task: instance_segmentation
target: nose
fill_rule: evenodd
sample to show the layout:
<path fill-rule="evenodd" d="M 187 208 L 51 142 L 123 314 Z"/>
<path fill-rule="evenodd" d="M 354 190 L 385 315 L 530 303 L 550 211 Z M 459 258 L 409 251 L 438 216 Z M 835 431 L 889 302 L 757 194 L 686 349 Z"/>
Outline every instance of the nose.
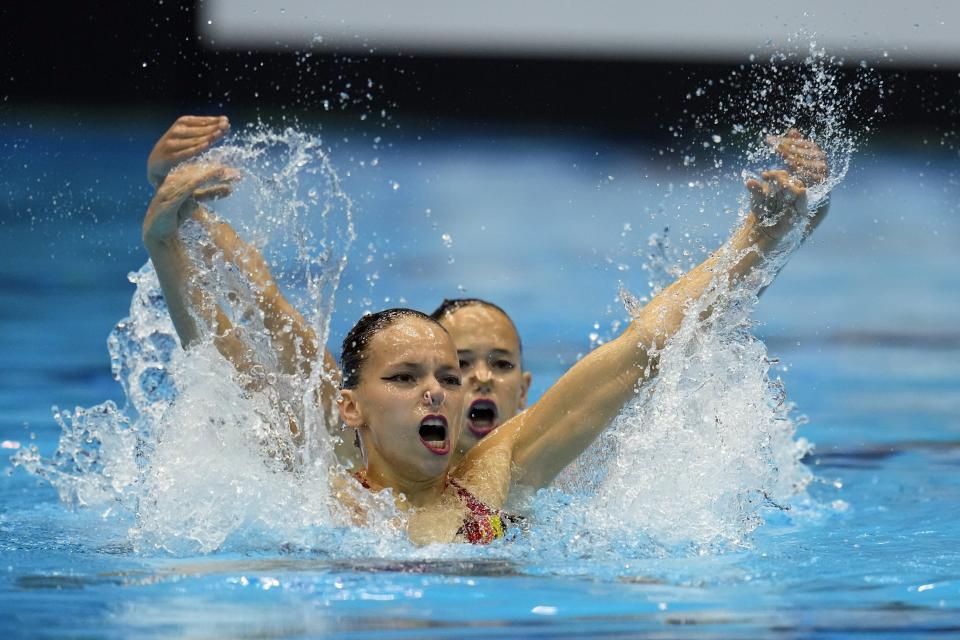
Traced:
<path fill-rule="evenodd" d="M 475 366 L 473 370 L 473 377 L 480 388 L 488 388 L 491 386 L 493 379 L 493 374 L 489 367 L 484 363 L 480 363 Z"/>
<path fill-rule="evenodd" d="M 434 410 L 440 407 L 445 398 L 445 392 L 439 388 L 434 389 L 429 389 L 425 391 L 423 399 L 426 404 Z"/>

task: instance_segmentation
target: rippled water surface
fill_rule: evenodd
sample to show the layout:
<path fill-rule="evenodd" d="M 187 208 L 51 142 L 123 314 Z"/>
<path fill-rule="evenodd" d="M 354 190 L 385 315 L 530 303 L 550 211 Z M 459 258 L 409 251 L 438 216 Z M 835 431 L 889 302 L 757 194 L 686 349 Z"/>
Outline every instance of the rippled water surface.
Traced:
<path fill-rule="evenodd" d="M 124 396 L 111 376 L 104 340 L 115 323 L 127 314 L 133 290 L 125 276 L 144 262 L 138 227 L 149 195 L 139 169 L 156 132 L 137 121 L 108 127 L 50 122 L 32 129 L 8 125 L 0 134 L 5 151 L 0 303 L 0 635 L 40 637 L 481 637 L 494 633 L 518 637 L 676 636 L 728 638 L 778 633 L 786 637 L 960 634 L 960 259 L 960 195 L 956 152 L 876 143 L 859 151 L 826 221 L 758 305 L 756 334 L 765 341 L 790 399 L 808 421 L 797 433 L 816 445 L 803 462 L 814 475 L 805 499 L 759 511 L 766 522 L 732 546 L 680 550 L 590 545 L 591 522 L 574 519 L 536 528 L 515 544 L 378 554 L 349 538 L 285 546 L 245 539 L 210 554 L 133 551 L 129 530 L 137 522 L 106 505 L 68 510 L 49 484 L 10 466 L 6 458 L 32 444 L 50 456 L 60 434 L 49 407 L 90 406 Z M 501 302 L 518 321 L 537 396 L 623 314 L 615 300 L 619 281 L 643 294 L 649 275 L 634 252 L 665 227 L 677 245 L 686 232 L 713 247 L 732 225 L 740 185 L 718 184 L 713 208 L 702 213 L 677 193 L 689 177 L 656 161 L 653 149 L 584 136 L 571 138 L 513 130 L 400 132 L 374 150 L 370 133 L 330 134 L 331 158 L 354 202 L 358 236 L 339 293 L 331 334 L 337 340 L 363 308 L 405 304 L 426 309 L 459 290 Z"/>

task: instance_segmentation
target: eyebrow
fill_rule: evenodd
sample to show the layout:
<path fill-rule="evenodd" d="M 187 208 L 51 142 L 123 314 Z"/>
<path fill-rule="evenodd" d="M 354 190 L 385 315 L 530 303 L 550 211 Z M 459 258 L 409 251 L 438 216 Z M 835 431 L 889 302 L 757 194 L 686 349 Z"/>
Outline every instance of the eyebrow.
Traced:
<path fill-rule="evenodd" d="M 514 352 L 508 349 L 498 348 L 490 350 L 488 356 L 506 356 L 515 358 L 519 356 Z M 457 351 L 458 357 L 465 356 L 474 356 L 476 355 L 472 349 L 459 349 Z"/>
<path fill-rule="evenodd" d="M 421 370 L 423 367 L 420 363 L 412 362 L 400 362 L 388 365 L 388 368 L 401 368 Z"/>

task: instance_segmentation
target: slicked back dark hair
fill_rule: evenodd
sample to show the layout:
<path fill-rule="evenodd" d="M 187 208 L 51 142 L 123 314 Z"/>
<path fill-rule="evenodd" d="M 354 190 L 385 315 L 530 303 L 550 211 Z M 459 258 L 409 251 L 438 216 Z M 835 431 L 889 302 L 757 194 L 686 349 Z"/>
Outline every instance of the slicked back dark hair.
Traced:
<path fill-rule="evenodd" d="M 368 345 L 373 336 L 390 326 L 399 319 L 405 317 L 419 318 L 436 325 L 445 331 L 447 330 L 435 319 L 419 311 L 407 308 L 392 308 L 363 316 L 348 333 L 342 342 L 341 359 L 342 381 L 341 388 L 346 389 L 353 389 L 359 384 L 363 367 L 366 359 Z"/>
<path fill-rule="evenodd" d="M 522 359 L 522 343 L 518 329 L 510 316 L 504 309 L 497 305 L 484 299 L 476 298 L 459 298 L 457 299 L 444 299 L 442 303 L 430 314 L 430 317 L 438 322 L 447 314 L 452 314 L 463 307 L 479 305 L 495 309 L 506 317 L 513 327 L 518 341 L 519 354 Z"/>

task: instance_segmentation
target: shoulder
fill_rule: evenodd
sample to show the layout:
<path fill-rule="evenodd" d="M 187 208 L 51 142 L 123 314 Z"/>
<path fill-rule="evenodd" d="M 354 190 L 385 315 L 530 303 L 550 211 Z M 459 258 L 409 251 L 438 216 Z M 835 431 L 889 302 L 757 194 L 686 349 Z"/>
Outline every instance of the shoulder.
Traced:
<path fill-rule="evenodd" d="M 471 450 L 450 474 L 451 479 L 490 508 L 500 509 L 506 501 L 512 478 L 512 449 L 508 439 L 502 441 L 482 442 Z"/>

